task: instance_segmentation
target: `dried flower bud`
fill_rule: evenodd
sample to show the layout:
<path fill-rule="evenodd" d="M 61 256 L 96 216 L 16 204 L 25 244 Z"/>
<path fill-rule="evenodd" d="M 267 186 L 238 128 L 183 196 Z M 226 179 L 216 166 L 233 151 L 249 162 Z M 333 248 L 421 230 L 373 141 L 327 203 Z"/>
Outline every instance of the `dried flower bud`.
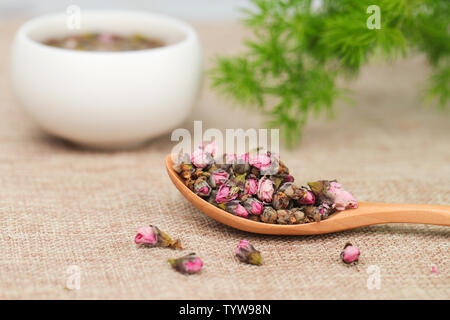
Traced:
<path fill-rule="evenodd" d="M 219 204 L 216 202 L 216 198 L 218 191 L 219 190 L 212 190 L 209 197 L 207 201 L 212 204 L 216 206 Z"/>
<path fill-rule="evenodd" d="M 226 202 L 224 205 L 224 209 L 228 212 L 238 216 L 246 218 L 249 217 L 249 212 L 244 208 L 246 207 L 242 206 L 238 200 L 234 200 L 232 201 Z"/>
<path fill-rule="evenodd" d="M 194 191 L 194 185 L 196 180 L 189 178 L 188 177 L 185 181 L 185 184 L 190 190 Z"/>
<path fill-rule="evenodd" d="M 237 174 L 241 174 L 248 173 L 250 169 L 250 166 L 248 162 L 248 153 L 237 156 L 232 165 L 232 170 Z"/>
<path fill-rule="evenodd" d="M 277 210 L 282 209 L 287 209 L 290 203 L 290 199 L 287 195 L 282 192 L 277 192 L 273 197 L 272 204 L 273 208 Z"/>
<path fill-rule="evenodd" d="M 258 182 L 257 180 L 253 178 L 250 178 L 246 180 L 245 185 L 245 194 L 252 195 L 253 195 L 257 194 L 258 188 Z"/>
<path fill-rule="evenodd" d="M 303 210 L 307 218 L 307 222 L 319 222 L 322 220 L 326 219 L 328 216 L 328 212 L 322 205 L 318 207 L 314 206 L 306 206 Z"/>
<path fill-rule="evenodd" d="M 313 192 L 306 189 L 307 188 L 302 187 L 302 188 L 304 191 L 304 193 L 302 197 L 297 200 L 297 202 L 301 205 L 305 205 L 314 204 L 315 202 L 315 197 Z"/>
<path fill-rule="evenodd" d="M 245 190 L 245 185 L 246 179 L 245 181 L 246 173 L 242 174 L 237 174 L 231 177 L 230 180 L 230 184 L 234 186 L 239 188 L 241 191 Z"/>
<path fill-rule="evenodd" d="M 277 210 L 277 222 L 280 224 L 299 224 L 304 222 L 305 216 L 303 212 L 298 208 L 294 208 L 289 210 L 284 209 L 280 210 Z"/>
<path fill-rule="evenodd" d="M 310 204 L 314 204 L 315 200 L 315 197 L 313 193 L 304 187 L 300 187 L 296 185 L 291 182 L 286 182 L 281 185 L 279 191 L 280 191 L 284 192 L 287 196 L 295 200 L 301 205 Z"/>
<path fill-rule="evenodd" d="M 353 263 L 357 263 L 359 258 L 360 252 L 359 248 L 352 246 L 353 245 L 349 242 L 344 246 L 344 250 L 341 253 L 341 258 L 344 263 L 349 264 Z"/>
<path fill-rule="evenodd" d="M 349 192 L 343 189 L 341 185 L 335 181 L 319 180 L 320 181 L 312 182 L 308 183 L 312 191 L 320 203 L 329 205 L 330 207 L 340 211 L 350 208 L 357 208 L 358 204 L 354 196 Z"/>
<path fill-rule="evenodd" d="M 263 211 L 264 208 L 262 203 L 258 200 L 253 198 L 247 198 L 243 204 L 246 210 L 250 213 L 254 215 L 260 215 Z"/>
<path fill-rule="evenodd" d="M 192 274 L 197 273 L 202 269 L 203 265 L 203 264 L 202 260 L 198 257 L 197 257 L 195 253 L 191 253 L 187 255 L 176 259 L 169 259 L 168 261 L 173 268 L 179 272 L 185 274 Z"/>
<path fill-rule="evenodd" d="M 203 178 L 200 178 L 196 180 L 194 184 L 194 192 L 198 195 L 202 197 L 206 197 L 210 195 L 211 191 L 211 187 L 209 185 Z"/>
<path fill-rule="evenodd" d="M 150 225 L 151 226 L 139 227 L 138 232 L 134 240 L 136 244 L 140 244 L 148 246 L 159 246 L 180 249 L 182 248 L 181 243 L 178 239 L 172 241 L 171 237 L 164 232 L 159 229 L 158 227 Z"/>
<path fill-rule="evenodd" d="M 274 208 L 269 206 L 265 206 L 263 212 L 260 217 L 262 222 L 274 224 L 277 222 L 277 212 Z"/>
<path fill-rule="evenodd" d="M 274 188 L 275 191 L 279 191 L 279 187 L 282 185 L 284 178 L 284 177 L 276 175 L 272 175 L 267 177 L 273 182 Z"/>
<path fill-rule="evenodd" d="M 225 170 L 221 169 L 215 169 L 211 174 L 209 179 L 209 183 L 211 186 L 211 187 L 215 188 L 223 184 L 229 179 L 229 175 Z"/>
<path fill-rule="evenodd" d="M 271 203 L 274 191 L 274 187 L 272 182 L 269 178 L 264 177 L 260 179 L 258 186 L 258 190 L 257 195 L 259 199 L 265 203 Z"/>
<path fill-rule="evenodd" d="M 174 161 L 173 169 L 178 173 L 180 173 L 184 170 L 182 170 L 182 165 L 185 164 L 189 164 L 190 162 L 189 154 L 181 152 L 183 151 L 181 149 L 179 153 Z"/>
<path fill-rule="evenodd" d="M 266 170 L 271 164 L 271 160 L 270 156 L 266 154 L 261 154 L 257 153 L 255 154 L 251 154 L 249 157 L 249 164 L 254 167 L 260 170 Z"/>
<path fill-rule="evenodd" d="M 260 170 L 254 167 L 252 167 L 250 168 L 249 177 L 254 178 L 258 180 L 260 176 Z"/>
<path fill-rule="evenodd" d="M 216 202 L 220 204 L 220 203 L 230 201 L 236 199 L 238 195 L 240 189 L 227 183 L 226 184 L 222 184 L 219 189 L 216 198 Z"/>
<path fill-rule="evenodd" d="M 249 216 L 249 220 L 251 220 L 257 222 L 261 222 L 261 215 L 256 215 L 250 214 Z"/>
<path fill-rule="evenodd" d="M 214 163 L 214 160 L 211 155 L 200 148 L 196 148 L 192 153 L 191 158 L 191 163 L 197 167 L 198 168 L 204 168 Z"/>
<path fill-rule="evenodd" d="M 236 249 L 235 254 L 236 252 L 236 257 L 242 262 L 255 265 L 261 265 L 262 263 L 262 258 L 260 252 L 253 247 L 247 240 L 241 240 Z"/>

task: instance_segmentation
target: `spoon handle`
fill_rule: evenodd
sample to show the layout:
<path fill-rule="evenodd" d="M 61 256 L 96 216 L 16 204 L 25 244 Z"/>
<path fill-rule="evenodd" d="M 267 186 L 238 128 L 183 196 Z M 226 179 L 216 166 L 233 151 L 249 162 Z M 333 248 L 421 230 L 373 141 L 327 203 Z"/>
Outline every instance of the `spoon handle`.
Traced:
<path fill-rule="evenodd" d="M 345 211 L 357 215 L 359 219 L 364 220 L 364 225 L 390 223 L 402 223 L 425 224 L 448 226 L 450 226 L 450 206 L 446 205 L 416 204 L 393 204 L 371 203 L 363 203 L 365 204 L 358 209 Z"/>

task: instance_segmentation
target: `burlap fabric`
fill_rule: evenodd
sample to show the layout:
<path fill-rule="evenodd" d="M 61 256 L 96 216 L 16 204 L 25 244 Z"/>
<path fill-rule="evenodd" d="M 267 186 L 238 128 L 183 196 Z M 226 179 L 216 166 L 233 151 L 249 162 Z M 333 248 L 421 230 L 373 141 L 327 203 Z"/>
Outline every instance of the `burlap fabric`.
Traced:
<path fill-rule="evenodd" d="M 152 141 L 138 150 L 110 153 L 87 150 L 43 134 L 18 107 L 10 91 L 7 77 L 8 53 L 13 34 L 19 25 L 17 21 L 2 21 L 0 28 L 0 298 L 63 299 L 302 299 L 371 299 L 450 298 L 449 229 L 444 227 L 400 224 L 366 227 L 357 230 L 318 236 L 263 236 L 238 231 L 217 223 L 194 208 L 173 187 L 164 169 L 164 156 L 172 150 L 168 135 Z M 448 204 L 450 196 L 450 129 L 448 115 L 421 107 L 419 91 L 428 73 L 423 57 L 418 57 L 388 65 L 376 62 L 364 70 L 360 78 L 349 84 L 354 90 L 355 107 L 339 104 L 335 121 L 316 120 L 309 124 L 300 147 L 294 151 L 282 151 L 282 156 L 300 182 L 322 178 L 337 178 L 361 200 L 371 201 Z M 181 239 L 186 253 L 194 251 L 205 261 L 200 275 L 184 276 L 170 269 L 166 259 L 182 254 L 168 249 L 137 248 L 133 242 L 137 227 L 151 223 Z M 202 119 L 205 127 L 249 127 L 262 124 L 251 112 L 233 108 L 210 91 L 205 82 L 205 90 L 190 119 Z M 217 53 L 238 51 L 244 33 L 238 26 L 217 23 L 196 25 L 208 58 Z M 234 249 L 240 239 L 249 239 L 263 254 L 265 264 L 260 267 L 243 265 L 234 258 Z M 361 248 L 360 265 L 348 268 L 340 262 L 339 253 L 348 240 Z M 66 283 L 72 264 L 79 267 L 81 277 L 80 290 L 67 290 Z M 371 289 L 368 269 L 373 264 L 380 272 L 380 289 Z M 439 273 L 430 272 L 433 265 Z"/>

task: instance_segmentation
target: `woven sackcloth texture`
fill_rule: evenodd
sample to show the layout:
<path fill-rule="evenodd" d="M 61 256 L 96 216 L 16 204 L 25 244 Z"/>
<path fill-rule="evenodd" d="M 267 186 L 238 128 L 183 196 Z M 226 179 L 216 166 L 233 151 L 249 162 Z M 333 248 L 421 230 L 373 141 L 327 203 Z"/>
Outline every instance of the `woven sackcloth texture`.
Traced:
<path fill-rule="evenodd" d="M 44 134 L 18 106 L 11 92 L 8 80 L 8 56 L 14 33 L 21 22 L 5 20 L 0 22 L 0 297 L 4 299 L 304 299 L 450 299 L 450 229 L 445 227 L 399 224 L 366 227 L 356 230 L 317 236 L 262 236 L 238 231 L 220 224 L 198 211 L 178 193 L 165 172 L 164 159 L 173 146 L 167 134 L 136 150 L 116 152 L 103 152 L 84 149 Z M 420 91 L 428 74 L 424 57 L 414 55 L 406 60 L 384 64 L 376 61 L 364 69 L 360 77 L 347 84 L 353 90 L 354 106 L 338 103 L 335 120 L 317 119 L 309 124 L 299 147 L 293 151 L 281 150 L 281 155 L 299 182 L 323 178 L 336 178 L 362 201 L 450 204 L 450 124 L 448 115 L 421 106 Z M 250 111 L 234 108 L 210 90 L 206 80 L 201 97 L 185 127 L 192 128 L 192 120 L 203 120 L 203 128 L 225 128 L 263 126 L 263 122 Z M 204 260 L 204 268 L 199 275 L 185 276 L 174 272 L 167 263 L 167 258 L 179 256 L 181 252 L 160 248 L 137 248 L 133 241 L 137 227 L 151 223 L 181 239 L 186 253 L 194 251 Z M 200 35 L 208 65 L 216 53 L 232 53 L 240 50 L 245 31 L 233 23 L 194 24 Z M 235 246 L 242 239 L 248 239 L 262 252 L 265 264 L 259 267 L 240 264 L 234 257 Z M 340 262 L 339 254 L 347 240 L 361 248 L 360 265 L 349 267 Z M 81 281 L 79 290 L 67 290 L 66 283 L 73 265 L 78 266 Z M 375 270 L 380 274 L 380 289 L 366 285 Z M 431 272 L 433 265 L 438 273 Z"/>

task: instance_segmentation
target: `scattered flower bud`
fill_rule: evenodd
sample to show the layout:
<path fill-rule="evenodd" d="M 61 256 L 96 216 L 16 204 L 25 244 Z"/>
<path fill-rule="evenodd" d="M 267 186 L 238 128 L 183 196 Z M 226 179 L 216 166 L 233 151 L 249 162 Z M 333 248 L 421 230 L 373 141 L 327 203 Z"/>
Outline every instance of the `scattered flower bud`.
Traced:
<path fill-rule="evenodd" d="M 255 265 L 261 265 L 262 263 L 262 258 L 260 252 L 253 247 L 247 240 L 241 240 L 236 249 L 235 254 L 236 252 L 236 257 L 242 262 Z"/>
<path fill-rule="evenodd" d="M 172 241 L 171 237 L 164 232 L 159 229 L 158 227 L 150 225 L 151 226 L 139 227 L 138 232 L 134 240 L 136 244 L 140 244 L 148 246 L 158 246 L 174 248 L 178 249 L 182 249 L 181 243 L 179 239 L 173 240 Z"/>
<path fill-rule="evenodd" d="M 275 224 L 277 221 L 278 215 L 277 217 L 277 212 L 273 207 L 267 206 L 265 207 L 264 208 L 263 212 L 261 215 L 261 221 L 268 223 Z"/>
<path fill-rule="evenodd" d="M 256 195 L 258 190 L 258 182 L 257 180 L 253 178 L 250 178 L 246 180 L 245 185 L 245 194 L 252 195 Z"/>
<path fill-rule="evenodd" d="M 197 273 L 202 269 L 203 265 L 203 264 L 202 260 L 198 257 L 197 257 L 195 253 L 191 253 L 187 255 L 176 259 L 169 259 L 168 261 L 173 268 L 179 272 L 185 274 L 192 274 Z"/>
<path fill-rule="evenodd" d="M 243 203 L 246 210 L 250 213 L 254 215 L 260 215 L 263 211 L 264 208 L 262 203 L 258 200 L 253 198 L 249 198 Z"/>
<path fill-rule="evenodd" d="M 200 178 L 196 180 L 196 181 L 194 184 L 194 192 L 201 197 L 205 197 L 209 196 L 211 192 L 211 188 L 207 182 L 204 179 Z"/>
<path fill-rule="evenodd" d="M 258 190 L 257 195 L 259 199 L 265 203 L 271 203 L 274 191 L 274 187 L 272 181 L 269 179 L 264 177 L 260 179 L 258 186 Z"/>
<path fill-rule="evenodd" d="M 357 263 L 359 258 L 360 252 L 359 248 L 352 246 L 352 244 L 348 242 L 344 247 L 344 249 L 341 254 L 341 258 L 344 263 L 349 264 L 353 263 Z"/>
<path fill-rule="evenodd" d="M 277 210 L 282 209 L 287 209 L 290 203 L 290 199 L 285 193 L 281 192 L 277 192 L 273 197 L 272 204 L 273 208 Z"/>

